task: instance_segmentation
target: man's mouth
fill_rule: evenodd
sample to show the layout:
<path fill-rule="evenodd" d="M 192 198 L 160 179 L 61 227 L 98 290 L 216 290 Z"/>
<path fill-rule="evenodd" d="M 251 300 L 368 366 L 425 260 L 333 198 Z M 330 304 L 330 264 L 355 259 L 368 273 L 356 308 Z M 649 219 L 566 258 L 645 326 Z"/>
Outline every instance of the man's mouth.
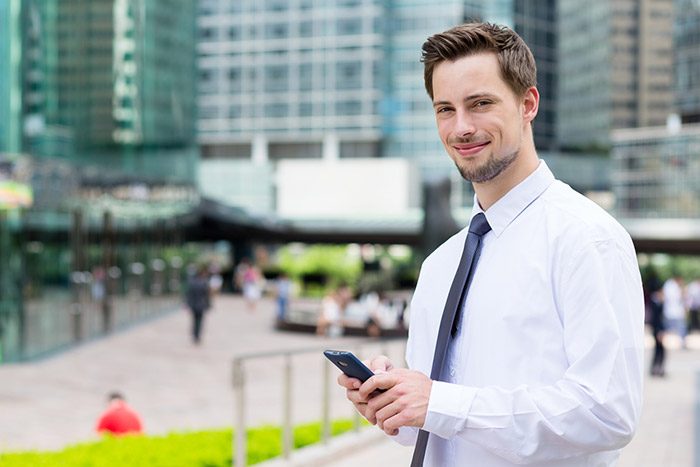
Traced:
<path fill-rule="evenodd" d="M 490 141 L 480 141 L 482 142 L 466 143 L 454 144 L 453 147 L 460 155 L 464 156 L 468 156 L 476 154 L 488 145 L 490 144 Z"/>

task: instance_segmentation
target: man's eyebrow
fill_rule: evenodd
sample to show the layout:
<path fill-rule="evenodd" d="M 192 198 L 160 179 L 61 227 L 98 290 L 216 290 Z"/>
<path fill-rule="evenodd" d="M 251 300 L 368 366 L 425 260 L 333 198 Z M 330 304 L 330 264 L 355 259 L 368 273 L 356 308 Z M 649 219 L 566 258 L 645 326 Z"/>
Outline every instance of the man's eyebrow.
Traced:
<path fill-rule="evenodd" d="M 484 93 L 478 93 L 467 96 L 464 100 L 465 102 L 468 101 L 480 99 L 484 98 L 495 99 L 496 99 L 496 95 L 486 92 L 482 92 Z"/>
<path fill-rule="evenodd" d="M 486 92 L 482 93 L 478 93 L 467 96 L 462 101 L 466 102 L 485 98 L 492 99 L 497 99 L 496 95 Z M 441 105 L 452 105 L 451 102 L 442 100 L 444 101 L 436 101 L 433 103 L 433 107 L 437 107 Z"/>
<path fill-rule="evenodd" d="M 433 103 L 433 107 L 436 107 L 442 105 L 450 105 L 452 104 L 448 101 L 437 101 Z"/>

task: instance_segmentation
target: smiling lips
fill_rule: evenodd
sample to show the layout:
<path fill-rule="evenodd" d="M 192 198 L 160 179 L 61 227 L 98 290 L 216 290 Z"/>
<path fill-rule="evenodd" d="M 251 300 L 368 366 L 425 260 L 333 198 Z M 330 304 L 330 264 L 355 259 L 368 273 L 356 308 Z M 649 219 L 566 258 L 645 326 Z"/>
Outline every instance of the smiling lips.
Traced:
<path fill-rule="evenodd" d="M 477 142 L 465 144 L 458 144 L 452 145 L 458 153 L 463 156 L 468 156 L 476 154 L 479 152 L 491 142 L 488 141 L 480 141 L 482 142 Z"/>

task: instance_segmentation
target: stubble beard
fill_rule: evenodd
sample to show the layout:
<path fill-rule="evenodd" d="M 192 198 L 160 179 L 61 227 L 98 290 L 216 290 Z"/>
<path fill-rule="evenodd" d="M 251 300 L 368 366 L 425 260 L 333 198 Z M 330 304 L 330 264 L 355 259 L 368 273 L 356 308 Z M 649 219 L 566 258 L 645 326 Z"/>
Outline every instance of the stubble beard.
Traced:
<path fill-rule="evenodd" d="M 460 166 L 455 160 L 455 164 L 463 178 L 467 181 L 474 183 L 483 183 L 494 179 L 506 170 L 517 158 L 520 152 L 520 147 L 517 150 L 500 158 L 496 158 L 492 152 L 489 156 L 485 163 L 479 166 L 471 168 L 464 166 Z"/>

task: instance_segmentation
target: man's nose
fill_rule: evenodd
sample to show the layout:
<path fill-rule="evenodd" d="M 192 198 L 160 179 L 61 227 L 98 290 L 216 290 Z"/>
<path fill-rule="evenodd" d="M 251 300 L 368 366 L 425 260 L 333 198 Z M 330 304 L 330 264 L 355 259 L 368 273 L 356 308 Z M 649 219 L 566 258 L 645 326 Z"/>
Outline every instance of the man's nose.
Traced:
<path fill-rule="evenodd" d="M 473 117 L 468 111 L 461 109 L 457 111 L 456 116 L 457 117 L 455 129 L 455 134 L 460 137 L 467 137 L 472 135 L 476 132 L 476 128 Z"/>

